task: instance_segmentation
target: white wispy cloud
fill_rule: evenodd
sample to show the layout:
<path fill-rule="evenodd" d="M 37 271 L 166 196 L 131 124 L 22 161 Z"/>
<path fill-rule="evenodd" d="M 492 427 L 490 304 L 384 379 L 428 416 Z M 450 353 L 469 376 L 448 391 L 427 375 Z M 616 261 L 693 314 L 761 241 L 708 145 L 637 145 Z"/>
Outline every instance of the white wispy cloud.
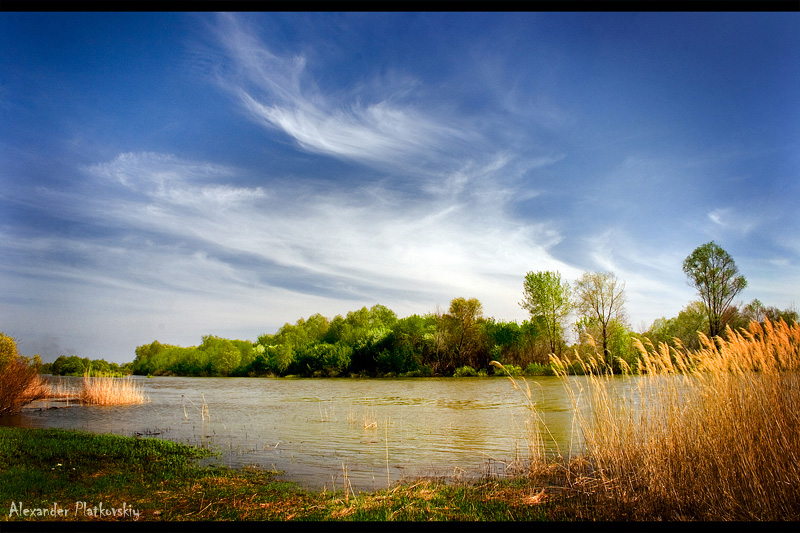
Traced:
<path fill-rule="evenodd" d="M 760 225 L 761 221 L 760 217 L 756 216 L 741 209 L 737 209 L 732 207 L 718 208 L 711 211 L 707 214 L 708 219 L 719 229 L 735 233 L 741 236 L 746 236 L 753 232 Z"/>
<path fill-rule="evenodd" d="M 625 282 L 626 306 L 630 318 L 634 323 L 629 324 L 636 330 L 648 327 L 654 319 L 664 316 L 675 316 L 685 304 L 696 297 L 693 289 L 689 287 L 682 269 L 682 262 L 691 250 L 685 251 L 671 243 L 668 247 L 659 242 L 642 242 L 631 236 L 631 231 L 622 227 L 612 227 L 600 233 L 587 235 L 582 241 L 592 262 L 585 264 L 586 269 L 612 273 Z"/>
<path fill-rule="evenodd" d="M 382 86 L 369 101 L 364 101 L 366 92 L 362 85 L 345 94 L 326 94 L 317 87 L 308 71 L 307 61 L 303 55 L 281 57 L 272 53 L 236 15 L 222 15 L 217 35 L 235 68 L 218 77 L 219 83 L 234 94 L 251 119 L 270 128 L 279 130 L 290 136 L 305 150 L 382 166 L 404 165 L 406 171 L 425 169 L 423 162 L 453 157 L 453 152 L 465 153 L 465 144 L 479 141 L 477 133 L 451 117 L 448 121 L 437 119 L 432 111 L 401 104 L 398 97 L 406 93 L 409 83 L 401 82 L 396 88 Z"/>
<path fill-rule="evenodd" d="M 503 168 L 503 161 L 494 161 L 487 167 L 462 170 L 474 186 L 458 195 L 449 190 L 408 203 L 402 198 L 403 192 L 373 184 L 356 189 L 316 191 L 308 184 L 276 181 L 269 187 L 235 187 L 209 183 L 208 168 L 215 168 L 226 180 L 233 170 L 156 154 L 124 154 L 112 161 L 88 169 L 96 178 L 126 175 L 125 185 L 112 187 L 92 205 L 98 216 L 121 227 L 157 233 L 177 242 L 195 242 L 199 250 L 220 250 L 247 255 L 321 279 L 351 299 L 375 300 L 388 293 L 427 294 L 430 300 L 444 304 L 457 295 L 478 295 L 503 315 L 509 301 L 516 303 L 524 274 L 529 270 L 558 269 L 567 273 L 575 270 L 553 258 L 549 250 L 562 239 L 557 229 L 546 223 L 521 222 L 508 214 L 507 207 L 511 192 L 493 189 L 492 182 L 477 180 Z M 131 196 L 126 191 L 135 181 L 138 194 Z M 194 179 L 199 168 L 202 179 Z"/>

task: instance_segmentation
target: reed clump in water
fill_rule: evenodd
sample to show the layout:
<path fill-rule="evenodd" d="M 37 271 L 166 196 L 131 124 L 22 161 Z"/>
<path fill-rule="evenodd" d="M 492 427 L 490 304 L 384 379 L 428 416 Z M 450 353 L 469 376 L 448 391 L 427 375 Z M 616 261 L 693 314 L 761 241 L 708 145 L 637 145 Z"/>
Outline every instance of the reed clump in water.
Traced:
<path fill-rule="evenodd" d="M 576 413 L 586 444 L 584 457 L 569 462 L 567 475 L 574 488 L 593 501 L 600 518 L 647 520 L 796 520 L 800 511 L 800 325 L 766 321 L 763 325 L 753 322 L 747 330 L 733 332 L 729 327 L 724 338 L 709 339 L 701 334 L 701 349 L 690 353 L 676 341 L 675 346 L 637 344 L 642 357 L 637 369 L 623 367 L 624 375 L 640 374 L 635 386 L 626 387 L 596 359 L 585 364 L 588 381 L 566 380 L 574 401 Z M 563 373 L 570 361 L 558 360 Z M 579 407 L 583 397 L 590 409 Z"/>
<path fill-rule="evenodd" d="M 146 403 L 147 400 L 144 394 L 141 386 L 129 377 L 124 378 L 108 377 L 93 377 L 86 374 L 83 378 L 83 389 L 80 395 L 80 399 L 84 404 L 99 405 L 130 405 Z"/>

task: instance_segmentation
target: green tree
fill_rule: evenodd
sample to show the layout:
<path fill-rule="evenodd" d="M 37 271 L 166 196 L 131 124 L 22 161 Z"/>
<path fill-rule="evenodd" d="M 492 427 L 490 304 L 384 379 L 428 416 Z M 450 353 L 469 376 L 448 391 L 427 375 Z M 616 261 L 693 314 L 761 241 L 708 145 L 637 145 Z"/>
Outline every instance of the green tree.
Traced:
<path fill-rule="evenodd" d="M 660 342 L 672 345 L 676 338 L 687 350 L 695 350 L 700 347 L 698 331 L 707 329 L 708 324 L 703 301 L 697 300 L 691 302 L 681 310 L 677 317 L 667 318 L 663 317 L 655 320 L 644 336 L 648 338 L 653 345 L 658 346 Z"/>
<path fill-rule="evenodd" d="M 738 274 L 738 268 L 729 254 L 713 241 L 696 248 L 684 261 L 683 270 L 689 279 L 689 283 L 697 289 L 705 306 L 709 324 L 709 336 L 713 338 L 720 335 L 725 326 L 723 316 L 735 296 L 743 290 L 747 284 L 745 278 Z"/>
<path fill-rule="evenodd" d="M 60 355 L 51 365 L 51 372 L 53 375 L 70 376 L 80 376 L 89 371 L 92 366 L 92 361 L 87 358 L 81 358 L 75 355 L 69 356 Z"/>
<path fill-rule="evenodd" d="M 4 333 L 0 333 L 0 369 L 13 361 L 15 361 L 19 356 L 19 355 L 15 339 L 9 336 Z"/>
<path fill-rule="evenodd" d="M 265 345 L 260 344 L 256 344 L 253 349 L 254 358 L 253 359 L 247 368 L 248 375 L 257 376 L 266 375 L 273 370 L 270 364 L 269 356 Z"/>
<path fill-rule="evenodd" d="M 145 375 L 152 374 L 156 369 L 155 361 L 156 357 L 159 353 L 167 348 L 167 346 L 163 345 L 155 339 L 152 343 L 138 346 L 135 351 L 136 356 L 133 362 L 133 373 L 137 375 Z M 54 369 L 54 375 L 56 372 Z"/>
<path fill-rule="evenodd" d="M 199 347 L 200 351 L 205 353 L 211 363 L 212 371 L 217 374 L 224 376 L 228 376 L 239 366 L 241 359 L 241 354 L 239 350 L 230 340 L 210 335 L 202 336 L 203 343 Z"/>
<path fill-rule="evenodd" d="M 475 298 L 468 299 L 462 297 L 451 300 L 449 313 L 443 317 L 443 325 L 446 330 L 452 355 L 449 359 L 447 371 L 453 370 L 458 366 L 468 365 L 478 368 L 487 368 L 490 360 L 486 334 L 481 327 L 483 320 L 483 308 L 479 300 Z"/>
<path fill-rule="evenodd" d="M 276 345 L 271 345 L 266 348 L 266 353 L 269 363 L 269 368 L 277 374 L 281 375 L 285 374 L 294 361 L 295 354 L 291 346 L 286 344 L 278 344 Z"/>
<path fill-rule="evenodd" d="M 612 272 L 594 272 L 592 273 L 584 273 L 576 282 L 575 286 L 577 303 L 577 307 L 584 316 L 591 320 L 597 320 L 599 327 L 602 341 L 603 355 L 607 364 L 613 364 L 609 348 L 610 333 L 610 326 L 613 320 L 620 323 L 625 323 L 624 303 L 626 298 L 624 292 L 624 282 L 620 280 Z"/>
<path fill-rule="evenodd" d="M 45 391 L 41 384 L 37 368 L 29 363 L 25 358 L 19 355 L 15 339 L 0 332 L 0 417 L 16 413 L 25 405 L 43 396 Z"/>
<path fill-rule="evenodd" d="M 772 323 L 781 320 L 785 321 L 789 325 L 796 323 L 800 320 L 800 315 L 796 309 L 792 308 L 787 308 L 782 311 L 775 307 L 771 306 L 765 309 L 765 318 L 769 319 Z"/>
<path fill-rule="evenodd" d="M 381 351 L 376 359 L 376 368 L 379 373 L 393 372 L 399 374 L 410 372 L 419 375 L 429 375 L 432 371 L 428 364 L 434 350 L 433 341 L 433 336 L 436 326 L 435 322 L 431 316 L 420 316 L 415 314 L 395 321 L 390 332 L 383 340 L 380 346 Z"/>
<path fill-rule="evenodd" d="M 532 318 L 542 317 L 545 337 L 549 343 L 551 353 L 560 353 L 563 336 L 563 325 L 572 308 L 570 284 L 566 281 L 562 281 L 560 272 L 556 271 L 527 272 L 523 285 L 524 289 L 523 298 L 519 305 L 530 312 Z"/>

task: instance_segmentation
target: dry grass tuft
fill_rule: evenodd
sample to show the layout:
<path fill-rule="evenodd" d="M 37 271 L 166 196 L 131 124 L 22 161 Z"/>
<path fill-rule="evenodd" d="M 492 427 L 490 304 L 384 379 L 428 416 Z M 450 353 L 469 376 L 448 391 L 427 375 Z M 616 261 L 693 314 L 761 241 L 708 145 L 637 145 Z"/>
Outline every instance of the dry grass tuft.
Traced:
<path fill-rule="evenodd" d="M 642 357 L 637 369 L 625 369 L 625 374 L 641 374 L 634 386 L 624 387 L 625 379 L 612 376 L 602 365 L 590 360 L 586 365 L 589 392 L 570 389 L 586 443 L 585 460 L 569 465 L 573 487 L 606 502 L 596 508 L 607 510 L 610 519 L 717 520 L 796 520 L 800 513 L 800 340 L 800 326 L 766 321 L 763 326 L 753 322 L 747 332 L 727 330 L 725 338 L 710 339 L 701 335 L 702 348 L 690 353 L 677 342 L 672 346 L 637 345 Z M 577 404 L 585 394 L 591 408 L 583 411 Z M 562 370 L 570 362 L 560 360 Z"/>
<path fill-rule="evenodd" d="M 83 403 L 94 405 L 123 405 L 142 404 L 147 402 L 141 386 L 129 377 L 124 378 L 104 377 L 91 377 L 84 374 L 83 383 L 83 389 L 80 398 Z"/>

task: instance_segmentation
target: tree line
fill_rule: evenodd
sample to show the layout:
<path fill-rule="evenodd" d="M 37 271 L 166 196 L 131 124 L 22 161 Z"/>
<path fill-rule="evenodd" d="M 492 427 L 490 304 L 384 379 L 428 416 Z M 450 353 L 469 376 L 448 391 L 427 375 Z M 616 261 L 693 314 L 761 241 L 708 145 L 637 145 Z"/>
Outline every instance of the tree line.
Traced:
<path fill-rule="evenodd" d="M 86 375 L 95 376 L 104 376 L 117 377 L 131 374 L 132 370 L 133 364 L 129 362 L 121 365 L 114 362 L 108 362 L 103 359 L 94 359 L 84 358 L 74 355 L 69 356 L 61 355 L 54 362 L 50 363 L 39 364 L 39 372 L 42 374 L 48 374 L 60 376 L 82 376 Z"/>
<path fill-rule="evenodd" d="M 371 376 L 418 376 L 455 375 L 460 368 L 462 373 L 469 373 L 469 369 L 488 369 L 491 359 L 501 360 L 520 367 L 547 363 L 549 351 L 542 341 L 537 321 L 525 321 L 521 324 L 484 317 L 481 303 L 475 298 L 454 298 L 447 312 L 436 312 L 399 318 L 394 311 L 380 304 L 339 315 L 332 319 L 316 314 L 281 327 L 275 334 L 262 334 L 256 342 L 224 339 L 208 335 L 202 338 L 202 343 L 194 348 L 162 344 L 157 341 L 137 348 L 133 368 L 133 373 L 147 375 L 168 374 L 202 376 L 285 376 L 290 375 L 331 377 L 346 375 Z"/>
<path fill-rule="evenodd" d="M 133 373 L 143 375 L 226 376 L 445 376 L 488 375 L 495 371 L 490 361 L 499 361 L 512 373 L 551 374 L 550 355 L 571 352 L 578 358 L 600 355 L 609 367 L 619 369 L 621 362 L 634 365 L 639 356 L 633 339 L 647 340 L 655 345 L 677 339 L 688 349 L 699 347 L 698 331 L 708 332 L 710 338 L 722 334 L 725 327 L 744 328 L 752 321 L 774 320 L 797 321 L 797 311 L 766 307 L 756 299 L 746 305 L 732 303 L 735 296 L 747 285 L 731 257 L 712 241 L 698 248 L 684 260 L 683 269 L 691 285 L 698 289 L 700 299 L 689 303 L 675 318 L 657 318 L 647 332 L 632 332 L 625 311 L 625 283 L 612 272 L 587 272 L 571 283 L 555 271 L 527 272 L 519 305 L 530 313 L 530 318 L 520 323 L 485 317 L 479 299 L 459 297 L 451 301 L 448 310 L 399 318 L 394 311 L 380 304 L 328 318 L 318 313 L 283 326 L 273 334 L 262 334 L 255 342 L 205 335 L 198 346 L 184 347 L 153 342 L 136 348 L 136 357 L 131 366 Z M 565 332 L 570 326 L 576 340 L 568 345 Z"/>

